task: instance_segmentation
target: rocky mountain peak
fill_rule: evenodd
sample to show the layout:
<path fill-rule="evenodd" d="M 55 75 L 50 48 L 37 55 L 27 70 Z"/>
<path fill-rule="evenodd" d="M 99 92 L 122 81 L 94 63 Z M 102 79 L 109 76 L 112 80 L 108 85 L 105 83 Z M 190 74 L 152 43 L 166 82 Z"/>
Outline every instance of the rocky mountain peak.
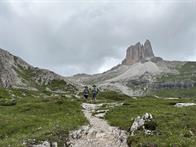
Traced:
<path fill-rule="evenodd" d="M 13 55 L 7 51 L 3 49 L 0 48 L 0 62 L 2 66 L 3 64 L 6 68 L 7 70 L 8 66 L 10 66 L 15 67 L 19 65 L 22 67 L 26 68 L 24 69 L 33 68 L 32 66 L 19 57 Z"/>
<path fill-rule="evenodd" d="M 154 57 L 154 55 L 151 44 L 149 40 L 146 40 L 144 44 L 144 57 Z"/>
<path fill-rule="evenodd" d="M 132 45 L 129 47 L 128 48 L 126 52 L 126 57 L 122 63 L 122 64 L 129 65 L 142 61 L 146 60 L 147 59 L 153 58 L 154 56 L 154 55 L 151 44 L 149 40 L 146 40 L 144 44 L 142 44 L 139 42 L 134 45 Z"/>

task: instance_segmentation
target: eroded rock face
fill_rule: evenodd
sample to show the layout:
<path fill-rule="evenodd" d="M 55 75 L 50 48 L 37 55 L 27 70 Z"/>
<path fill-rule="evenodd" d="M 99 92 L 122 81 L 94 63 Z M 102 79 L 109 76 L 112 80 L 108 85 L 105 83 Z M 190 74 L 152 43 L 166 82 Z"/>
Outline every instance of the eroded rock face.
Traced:
<path fill-rule="evenodd" d="M 177 89 L 175 88 L 182 89 L 187 89 L 192 88 L 196 86 L 195 84 L 196 84 L 194 81 L 181 81 L 179 82 L 171 81 L 169 82 L 156 82 L 151 85 L 151 88 L 156 90 L 165 89 Z"/>
<path fill-rule="evenodd" d="M 27 69 L 32 67 L 20 58 L 12 55 L 8 52 L 2 49 L 0 49 L 0 87 L 11 87 L 15 85 L 23 85 L 21 80 L 20 77 L 19 79 L 15 70 L 17 67 L 19 65 L 24 68 Z"/>
<path fill-rule="evenodd" d="M 144 45 L 139 42 L 137 44 L 133 45 L 132 45 L 128 48 L 126 53 L 126 57 L 122 64 L 130 65 L 138 62 L 143 61 L 147 59 L 153 58 L 154 56 L 154 55 L 151 44 L 149 40 L 146 40 L 145 44 L 144 42 Z"/>
<path fill-rule="evenodd" d="M 151 44 L 149 40 L 145 40 L 147 41 L 145 42 L 143 47 L 144 53 L 144 58 L 148 57 L 152 58 L 150 57 L 154 57 L 154 55 Z"/>

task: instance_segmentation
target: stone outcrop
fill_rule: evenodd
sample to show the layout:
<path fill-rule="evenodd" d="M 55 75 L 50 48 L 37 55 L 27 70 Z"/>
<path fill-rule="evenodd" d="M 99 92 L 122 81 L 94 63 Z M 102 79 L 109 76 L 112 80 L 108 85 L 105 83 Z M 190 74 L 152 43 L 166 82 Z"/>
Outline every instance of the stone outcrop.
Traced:
<path fill-rule="evenodd" d="M 155 129 L 156 131 L 157 124 L 156 124 L 152 115 L 153 114 L 147 113 L 146 113 L 142 116 L 140 116 L 136 117 L 130 129 L 131 136 L 134 136 L 136 131 L 139 130 L 143 130 L 146 135 L 154 135 L 156 133 Z"/>
<path fill-rule="evenodd" d="M 138 44 L 132 45 L 128 48 L 126 53 L 126 57 L 123 61 L 122 64 L 129 65 L 142 61 L 144 61 L 150 59 L 154 57 L 154 55 L 151 44 L 149 40 L 146 40 L 144 44 L 139 43 L 141 42 L 136 43 Z"/>

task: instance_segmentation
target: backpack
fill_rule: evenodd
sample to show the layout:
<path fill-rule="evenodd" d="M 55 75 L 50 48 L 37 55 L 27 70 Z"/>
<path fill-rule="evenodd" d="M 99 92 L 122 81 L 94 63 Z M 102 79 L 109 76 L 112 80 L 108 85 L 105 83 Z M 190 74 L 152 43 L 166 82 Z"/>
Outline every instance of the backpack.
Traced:
<path fill-rule="evenodd" d="M 84 89 L 83 93 L 84 95 L 88 95 L 89 93 L 88 89 Z"/>

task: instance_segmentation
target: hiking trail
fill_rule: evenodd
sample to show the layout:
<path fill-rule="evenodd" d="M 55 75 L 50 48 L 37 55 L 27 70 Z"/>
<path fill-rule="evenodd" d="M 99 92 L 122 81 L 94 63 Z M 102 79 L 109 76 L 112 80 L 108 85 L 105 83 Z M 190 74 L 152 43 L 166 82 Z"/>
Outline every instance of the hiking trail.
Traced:
<path fill-rule="evenodd" d="M 69 138 L 70 142 L 69 143 L 71 147 L 128 147 L 127 142 L 127 136 L 125 132 L 125 131 L 119 129 L 119 128 L 111 126 L 105 121 L 107 120 L 102 119 L 108 110 L 103 110 L 99 109 L 105 104 L 94 104 L 84 103 L 82 104 L 83 112 L 84 114 L 88 121 L 89 121 L 89 125 L 83 126 L 79 129 L 71 132 Z M 117 106 L 122 104 L 114 103 L 107 103 L 106 106 L 107 104 L 109 107 L 113 107 Z"/>

